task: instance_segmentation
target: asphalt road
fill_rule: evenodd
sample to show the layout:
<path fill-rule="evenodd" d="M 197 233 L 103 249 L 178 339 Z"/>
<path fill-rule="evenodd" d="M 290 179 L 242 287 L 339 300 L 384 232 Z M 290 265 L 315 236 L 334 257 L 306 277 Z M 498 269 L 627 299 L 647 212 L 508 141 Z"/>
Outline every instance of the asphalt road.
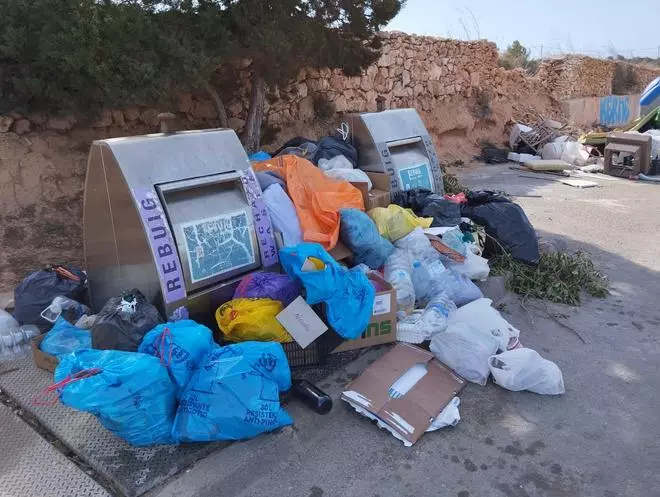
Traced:
<path fill-rule="evenodd" d="M 461 421 L 456 427 L 425 435 L 413 448 L 406 447 L 337 400 L 344 385 L 383 351 L 373 350 L 320 384 L 335 400 L 334 410 L 326 416 L 317 416 L 298 403 L 288 407 L 296 422 L 295 428 L 233 445 L 202 460 L 187 471 L 150 494 L 160 497 L 263 497 L 267 496 L 308 497 L 420 497 L 424 496 L 491 497 L 627 497 L 660 495 L 660 428 L 657 420 L 660 409 L 659 341 L 660 309 L 657 304 L 659 258 L 660 186 L 599 178 L 600 187 L 581 190 L 550 181 L 522 178 L 506 166 L 485 166 L 460 172 L 465 183 L 474 188 L 503 189 L 514 195 L 540 195 L 540 198 L 517 198 L 541 236 L 564 248 L 589 250 L 598 266 L 610 275 L 612 295 L 605 300 L 588 300 L 579 308 L 553 306 L 550 311 L 585 337 L 585 344 L 545 313 L 523 310 L 515 299 L 507 299 L 505 317 L 521 331 L 522 342 L 558 364 L 563 371 L 566 394 L 558 398 L 506 391 L 491 383 L 484 387 L 470 385 L 461 392 Z"/>

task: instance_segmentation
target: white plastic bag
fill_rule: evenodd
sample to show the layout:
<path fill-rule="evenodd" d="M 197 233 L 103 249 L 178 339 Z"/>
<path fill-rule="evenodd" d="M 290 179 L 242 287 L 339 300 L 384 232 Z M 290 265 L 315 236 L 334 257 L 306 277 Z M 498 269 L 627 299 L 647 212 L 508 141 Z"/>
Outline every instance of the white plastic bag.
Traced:
<path fill-rule="evenodd" d="M 274 230 L 282 233 L 284 247 L 291 247 L 303 242 L 303 236 L 298 217 L 294 206 L 291 200 L 279 184 L 273 184 L 265 190 L 263 196 Z"/>
<path fill-rule="evenodd" d="M 538 394 L 553 395 L 563 394 L 565 390 L 561 371 L 556 364 L 541 357 L 536 351 L 526 348 L 519 348 L 491 356 L 488 361 L 490 370 L 496 383 L 503 388 L 513 391 L 527 390 Z"/>
<path fill-rule="evenodd" d="M 487 279 L 490 271 L 487 259 L 475 254 L 469 249 L 465 255 L 467 257 L 463 263 L 455 263 L 451 262 L 447 263 L 447 268 L 456 273 L 461 274 L 472 280 L 478 280 L 483 281 Z"/>
<path fill-rule="evenodd" d="M 489 334 L 497 340 L 498 344 L 498 350 L 502 351 L 506 351 L 512 338 L 518 338 L 521 332 L 504 319 L 498 311 L 491 306 L 492 300 L 485 298 L 480 298 L 457 309 L 449 324 L 451 325 L 459 322 L 468 326 L 475 332 Z"/>
<path fill-rule="evenodd" d="M 425 432 L 431 432 L 449 426 L 456 426 L 460 420 L 460 413 L 458 408 L 460 404 L 460 401 L 459 397 L 454 397 L 450 402 L 432 422 Z"/>
<path fill-rule="evenodd" d="M 437 359 L 452 369 L 459 375 L 471 382 L 484 386 L 490 373 L 489 366 L 489 357 L 493 356 L 498 349 L 499 345 L 495 337 L 489 334 L 476 331 L 466 324 L 458 321 L 453 318 L 449 320 L 447 330 L 432 337 L 430 347 Z"/>
<path fill-rule="evenodd" d="M 364 171 L 357 169 L 337 168 L 335 169 L 331 169 L 323 172 L 325 175 L 333 179 L 342 180 L 350 182 L 363 182 L 367 183 L 367 187 L 369 191 L 372 189 L 372 182 Z"/>
<path fill-rule="evenodd" d="M 321 158 L 318 162 L 318 167 L 325 172 L 336 169 L 354 169 L 352 162 L 343 155 L 338 155 L 328 159 Z"/>

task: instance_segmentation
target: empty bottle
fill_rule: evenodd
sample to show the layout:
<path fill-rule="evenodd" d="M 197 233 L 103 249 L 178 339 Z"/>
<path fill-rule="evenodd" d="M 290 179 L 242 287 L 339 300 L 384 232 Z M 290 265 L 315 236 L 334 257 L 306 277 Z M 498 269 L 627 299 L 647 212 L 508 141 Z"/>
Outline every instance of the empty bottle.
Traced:
<path fill-rule="evenodd" d="M 447 327 L 447 321 L 456 311 L 456 306 L 445 291 L 436 295 L 430 299 L 425 309 L 422 320 L 426 328 L 433 334 L 444 331 Z"/>
<path fill-rule="evenodd" d="M 396 298 L 398 306 L 398 310 L 397 315 L 399 319 L 409 314 L 414 310 L 415 304 L 415 290 L 409 270 L 408 262 L 405 254 L 401 251 L 397 250 L 388 259 L 384 267 L 384 274 L 385 278 L 394 288 L 396 292 Z"/>
<path fill-rule="evenodd" d="M 332 408 L 332 399 L 324 392 L 315 385 L 306 380 L 299 380 L 293 382 L 292 389 L 292 393 L 303 402 L 319 414 L 327 414 Z"/>
<path fill-rule="evenodd" d="M 24 325 L 19 327 L 0 329 L 0 362 L 15 359 L 29 354 L 30 350 L 30 340 L 41 333 L 36 325 Z"/>
<path fill-rule="evenodd" d="M 432 286 L 432 281 L 426 265 L 419 261 L 413 261 L 413 267 L 411 276 L 415 292 L 416 299 L 420 304 L 424 305 L 431 294 Z"/>

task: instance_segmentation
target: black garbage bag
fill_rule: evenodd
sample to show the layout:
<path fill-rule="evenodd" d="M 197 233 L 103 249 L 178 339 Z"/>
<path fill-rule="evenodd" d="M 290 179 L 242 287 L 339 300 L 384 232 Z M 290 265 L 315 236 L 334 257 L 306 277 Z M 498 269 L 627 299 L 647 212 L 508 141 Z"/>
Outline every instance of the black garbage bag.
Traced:
<path fill-rule="evenodd" d="M 458 226 L 461 222 L 461 209 L 460 205 L 445 199 L 443 195 L 433 193 L 427 190 L 416 189 L 412 190 L 399 192 L 392 195 L 392 202 L 404 208 L 410 208 L 417 216 L 424 217 L 433 217 L 432 227 Z"/>
<path fill-rule="evenodd" d="M 297 136 L 285 142 L 280 148 L 278 148 L 275 152 L 271 154 L 274 157 L 280 155 L 285 149 L 293 147 L 299 147 L 307 143 L 311 143 L 316 144 L 316 141 L 311 139 L 299 136 Z"/>
<path fill-rule="evenodd" d="M 113 297 L 108 300 L 97 316 L 91 329 L 93 349 L 114 350 L 128 351 L 133 352 L 137 350 L 145 334 L 164 321 L 155 307 L 149 303 L 144 295 L 138 289 L 132 289 L 117 297 Z"/>
<path fill-rule="evenodd" d="M 48 307 L 56 296 L 64 296 L 79 302 L 84 302 L 85 296 L 86 275 L 82 270 L 74 266 L 47 266 L 46 268 L 30 273 L 14 290 L 15 318 L 22 324 L 32 324 L 38 326 L 42 332 L 48 331 L 54 324 L 41 318 L 41 312 Z"/>
<path fill-rule="evenodd" d="M 321 139 L 318 143 L 318 147 L 314 156 L 313 161 L 314 165 L 318 165 L 320 159 L 331 159 L 336 156 L 343 155 L 352 163 L 354 168 L 358 168 L 358 156 L 357 149 L 351 144 L 339 138 L 332 136 L 328 136 Z"/>
<path fill-rule="evenodd" d="M 500 194 L 492 191 L 475 191 L 467 194 L 468 203 L 461 205 L 461 212 L 463 216 L 469 218 L 477 224 L 485 227 L 486 233 L 497 240 L 511 255 L 515 259 L 530 265 L 537 265 L 540 257 L 538 241 L 535 230 L 521 207 Z M 497 253 L 497 244 L 493 244 L 488 239 L 485 256 Z"/>

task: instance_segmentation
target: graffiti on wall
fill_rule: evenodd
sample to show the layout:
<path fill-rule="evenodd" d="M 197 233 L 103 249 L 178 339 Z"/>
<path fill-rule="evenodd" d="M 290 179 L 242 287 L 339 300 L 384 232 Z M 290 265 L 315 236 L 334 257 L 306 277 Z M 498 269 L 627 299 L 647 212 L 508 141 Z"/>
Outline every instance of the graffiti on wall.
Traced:
<path fill-rule="evenodd" d="M 631 106 L 631 100 L 629 96 L 613 96 L 601 97 L 599 105 L 599 124 L 610 127 L 624 125 L 628 123 L 632 119 Z"/>

